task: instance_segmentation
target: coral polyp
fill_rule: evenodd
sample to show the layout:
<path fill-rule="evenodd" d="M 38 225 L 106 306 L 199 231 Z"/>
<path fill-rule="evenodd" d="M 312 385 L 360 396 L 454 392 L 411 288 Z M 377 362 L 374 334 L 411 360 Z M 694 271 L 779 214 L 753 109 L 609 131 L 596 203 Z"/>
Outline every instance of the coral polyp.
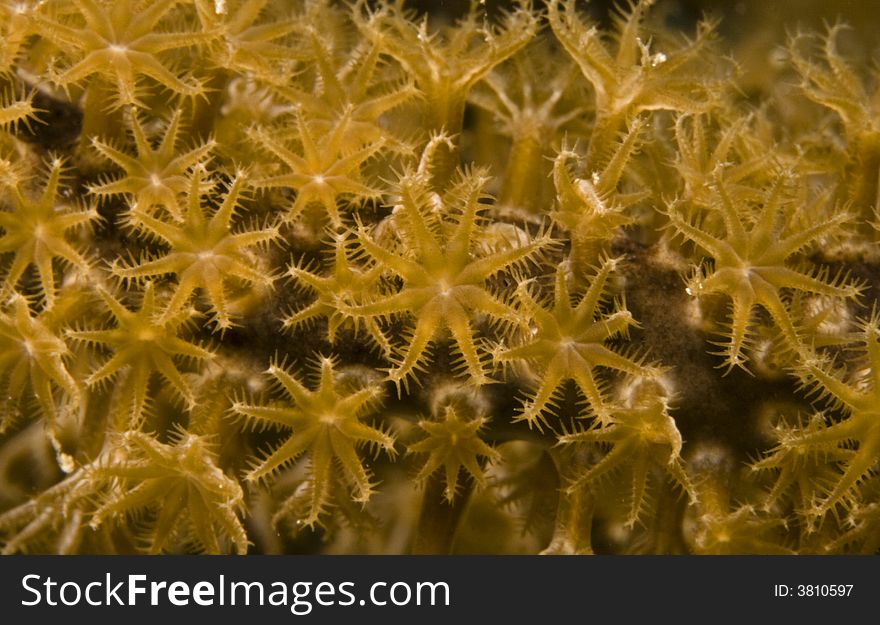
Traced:
<path fill-rule="evenodd" d="M 880 139 L 876 69 L 869 69 L 870 9 L 819 31 L 787 29 L 787 14 L 768 19 L 764 3 L 716 3 L 628 0 L 616 5 L 560 0 L 425 3 L 418 0 L 0 0 L 0 549 L 4 553 L 503 553 L 590 554 L 877 553 L 880 543 Z M 684 10 L 698 3 L 713 9 L 704 16 Z"/>

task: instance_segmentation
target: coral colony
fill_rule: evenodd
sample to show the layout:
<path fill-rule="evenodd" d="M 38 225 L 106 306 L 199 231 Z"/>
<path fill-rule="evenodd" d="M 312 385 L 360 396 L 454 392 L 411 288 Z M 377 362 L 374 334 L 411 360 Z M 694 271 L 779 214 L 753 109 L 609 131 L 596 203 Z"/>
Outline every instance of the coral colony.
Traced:
<path fill-rule="evenodd" d="M 601 24 L 572 0 L 519 1 L 493 12 L 477 1 L 456 21 L 430 18 L 397 1 L 253 0 L 1 0 L 0 10 L 0 545 L 5 553 L 772 553 L 875 553 L 880 547 L 880 194 L 880 100 L 876 73 L 841 50 L 852 33 L 840 22 L 816 33 L 793 31 L 779 45 L 780 72 L 790 89 L 741 88 L 736 55 L 726 53 L 712 21 L 668 28 L 651 0 L 624 2 Z"/>

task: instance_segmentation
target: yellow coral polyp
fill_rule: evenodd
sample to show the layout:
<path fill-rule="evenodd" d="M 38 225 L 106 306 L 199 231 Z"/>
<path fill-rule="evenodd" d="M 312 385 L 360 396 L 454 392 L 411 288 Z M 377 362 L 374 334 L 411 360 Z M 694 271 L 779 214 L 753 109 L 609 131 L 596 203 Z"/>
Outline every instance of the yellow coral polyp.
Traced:
<path fill-rule="evenodd" d="M 754 0 L 723 29 L 667 0 L 631 0 L 608 11 L 573 0 L 449 3 L 414 0 L 39 0 L 0 0 L 0 549 L 4 553 L 449 553 L 487 545 L 502 553 L 876 553 L 880 545 L 880 314 L 880 140 L 877 77 L 854 44 L 877 29 L 877 13 L 852 2 L 857 27 L 787 30 Z"/>

